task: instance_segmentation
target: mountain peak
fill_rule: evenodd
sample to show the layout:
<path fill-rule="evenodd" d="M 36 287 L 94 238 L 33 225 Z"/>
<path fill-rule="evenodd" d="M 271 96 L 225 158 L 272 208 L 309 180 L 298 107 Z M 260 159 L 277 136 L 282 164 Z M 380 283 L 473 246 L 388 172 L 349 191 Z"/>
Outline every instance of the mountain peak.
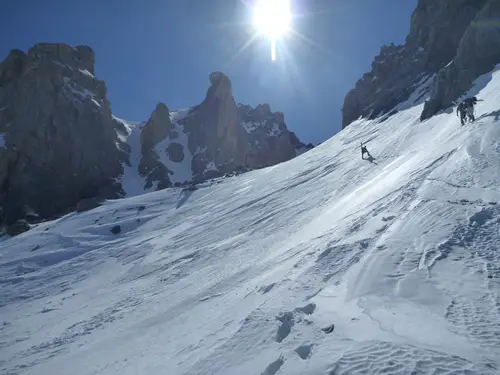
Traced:
<path fill-rule="evenodd" d="M 90 47 L 82 45 L 76 47 L 72 47 L 63 43 L 38 43 L 28 50 L 28 57 L 36 61 L 51 61 L 64 64 L 69 66 L 88 71 L 90 74 L 94 75 L 95 71 L 94 67 L 95 59 L 95 53 Z"/>
<path fill-rule="evenodd" d="M 209 78 L 211 85 L 208 90 L 205 101 L 209 101 L 213 99 L 211 98 L 216 98 L 220 101 L 224 101 L 228 100 L 234 102 L 232 95 L 232 89 L 230 80 L 223 72 L 218 71 L 210 74 Z"/>

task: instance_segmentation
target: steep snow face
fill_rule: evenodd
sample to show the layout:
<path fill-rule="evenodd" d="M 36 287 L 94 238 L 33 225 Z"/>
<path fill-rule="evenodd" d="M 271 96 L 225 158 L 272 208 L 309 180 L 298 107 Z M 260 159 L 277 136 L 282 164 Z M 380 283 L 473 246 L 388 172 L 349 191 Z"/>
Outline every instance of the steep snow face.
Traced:
<path fill-rule="evenodd" d="M 1 371 L 10 374 L 216 374 L 220 375 L 289 374 L 436 374 L 499 374 L 500 368 L 500 151 L 500 69 L 480 79 L 470 93 L 484 100 L 476 107 L 477 120 L 462 127 L 452 110 L 419 123 L 423 97 L 415 96 L 385 121 L 357 121 L 328 141 L 287 163 L 202 185 L 196 190 L 169 189 L 108 203 L 90 212 L 70 214 L 57 221 L 41 224 L 26 233 L 1 242 L 0 259 Z M 365 141 L 374 161 L 361 160 L 359 143 Z M 119 224 L 120 234 L 109 231 Z"/>
<path fill-rule="evenodd" d="M 129 164 L 125 163 L 123 165 L 124 172 L 120 179 L 121 184 L 124 191 L 128 197 L 139 195 L 153 190 L 145 188 L 145 180 L 139 173 L 138 168 L 140 163 L 141 153 L 141 146 L 140 141 L 141 127 L 143 124 L 126 121 L 118 118 L 114 116 L 114 119 L 121 122 L 124 126 L 128 134 L 118 134 L 120 139 L 128 144 L 130 150 L 129 157 Z"/>

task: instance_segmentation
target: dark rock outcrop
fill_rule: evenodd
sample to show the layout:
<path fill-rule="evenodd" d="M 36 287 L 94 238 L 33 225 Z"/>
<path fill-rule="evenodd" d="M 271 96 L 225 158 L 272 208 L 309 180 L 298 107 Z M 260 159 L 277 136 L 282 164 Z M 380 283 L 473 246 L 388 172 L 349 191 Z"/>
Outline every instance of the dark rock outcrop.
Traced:
<path fill-rule="evenodd" d="M 181 144 L 173 142 L 174 143 L 170 143 L 166 150 L 167 154 L 168 152 L 169 159 L 173 161 L 178 163 L 183 161 L 184 159 L 184 152 L 183 147 Z"/>
<path fill-rule="evenodd" d="M 284 114 L 280 112 L 272 112 L 268 104 L 259 105 L 254 109 L 247 105 L 238 105 L 241 121 L 241 126 L 246 130 L 243 134 L 245 146 L 245 166 L 253 168 L 258 168 L 277 164 L 289 160 L 310 149 L 310 145 L 306 145 L 299 141 L 295 134 L 287 129 L 284 119 Z"/>
<path fill-rule="evenodd" d="M 91 210 L 100 206 L 101 206 L 104 201 L 104 199 L 100 197 L 92 197 L 94 198 L 89 198 L 80 200 L 77 204 L 76 207 L 76 211 L 79 212 L 83 212 Z"/>
<path fill-rule="evenodd" d="M 26 220 L 20 220 L 8 226 L 7 225 L 6 233 L 11 236 L 15 236 L 23 233 L 29 230 L 30 226 Z"/>
<path fill-rule="evenodd" d="M 356 84 L 355 88 L 346 95 L 342 111 L 342 123 L 343 129 L 359 117 L 372 119 L 391 112 L 397 104 L 407 100 L 422 80 L 437 74 L 432 85 L 431 97 L 422 116 L 426 118 L 448 105 L 470 87 L 471 81 L 490 69 L 492 64 L 499 62 L 498 55 L 498 27 L 493 22 L 498 16 L 498 0 L 419 0 L 417 7 L 412 16 L 410 32 L 404 45 L 383 46 L 380 54 L 373 60 L 371 72 L 367 73 Z M 488 51 L 484 50 L 487 44 L 491 46 Z"/>
<path fill-rule="evenodd" d="M 174 128 L 170 118 L 170 112 L 167 106 L 162 103 L 158 103 L 155 110 L 145 125 L 141 133 L 141 142 L 142 152 L 152 149 L 157 143 L 162 141 L 170 135 Z"/>
<path fill-rule="evenodd" d="M 198 106 L 192 109 L 189 115 L 179 122 L 184 126 L 184 131 L 189 134 L 188 147 L 193 157 L 191 167 L 194 179 L 199 180 L 206 178 L 207 173 L 212 177 L 217 168 L 217 174 L 222 174 L 231 170 L 236 166 L 241 165 L 245 162 L 244 155 L 241 150 L 246 148 L 243 139 L 243 130 L 240 124 L 240 118 L 236 104 L 232 95 L 231 81 L 222 72 L 215 72 L 210 75 L 210 86 L 203 102 Z M 206 169 L 211 162 L 216 168 Z"/>
<path fill-rule="evenodd" d="M 94 53 L 89 47 L 81 46 L 74 48 L 64 44 L 51 44 L 45 43 L 36 45 L 26 53 L 14 49 L 0 65 L 0 180 L 0 205 L 3 209 L 1 221 L 11 224 L 22 218 L 27 206 L 42 217 L 49 217 L 66 212 L 80 200 L 98 195 L 101 188 L 109 187 L 115 197 L 122 195 L 121 186 L 114 181 L 123 172 L 122 163 L 128 156 L 121 148 L 121 142 L 117 135 L 117 123 L 112 116 L 104 82 L 94 78 Z"/>
<path fill-rule="evenodd" d="M 140 175 L 146 178 L 145 189 L 152 188 L 156 182 L 156 189 L 163 189 L 172 186 L 169 176 L 170 170 L 159 160 L 159 156 L 155 149 L 156 145 L 163 141 L 170 136 L 173 131 L 174 127 L 170 119 L 170 112 L 167 106 L 162 103 L 158 103 L 155 110 L 142 129 L 140 140 L 141 146 L 141 158 L 139 166 L 139 171 Z"/>
<path fill-rule="evenodd" d="M 117 234 L 121 233 L 121 227 L 120 225 L 116 225 L 114 226 L 110 229 L 110 233 Z"/>

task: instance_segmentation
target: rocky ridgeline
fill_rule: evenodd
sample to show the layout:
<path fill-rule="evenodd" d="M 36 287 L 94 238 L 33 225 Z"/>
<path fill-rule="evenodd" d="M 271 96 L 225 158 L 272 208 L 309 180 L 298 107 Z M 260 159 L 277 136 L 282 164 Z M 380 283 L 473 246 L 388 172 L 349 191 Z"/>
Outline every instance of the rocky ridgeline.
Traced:
<path fill-rule="evenodd" d="M 128 156 L 117 135 L 120 124 L 113 120 L 104 82 L 94 78 L 94 53 L 90 48 L 82 46 L 74 48 L 61 44 L 37 44 L 26 53 L 14 49 L 0 65 L 0 193 L 1 221 L 9 225 L 24 217 L 27 213 L 34 212 L 41 217 L 46 218 L 72 210 L 81 199 L 90 198 L 98 195 L 107 198 L 118 197 L 122 193 L 120 185 L 114 182 L 123 171 L 122 164 Z"/>
<path fill-rule="evenodd" d="M 359 117 L 373 119 L 385 114 L 390 114 L 396 105 L 408 99 L 422 79 L 434 76 L 430 91 L 430 98 L 426 103 L 421 116 L 422 120 L 430 117 L 448 106 L 471 87 L 473 80 L 479 76 L 492 70 L 495 64 L 500 63 L 500 31 L 498 23 L 500 16 L 500 2 L 496 0 L 420 0 L 412 16 L 410 32 L 404 45 L 383 46 L 380 54 L 374 58 L 371 72 L 367 73 L 356 83 L 355 88 L 346 95 L 342 111 L 342 123 L 343 129 Z"/>
<path fill-rule="evenodd" d="M 121 183 L 125 168 L 131 168 L 131 147 L 127 142 L 132 130 L 124 123 L 112 116 L 110 103 L 107 99 L 105 83 L 94 76 L 94 52 L 87 46 L 72 47 L 64 44 L 41 43 L 36 45 L 27 52 L 14 49 L 0 65 L 0 225 L 10 228 L 10 234 L 17 234 L 29 228 L 29 223 L 58 216 L 74 210 L 83 211 L 96 207 L 106 199 L 116 199 L 126 195 Z M 210 75 L 210 86 L 203 102 L 185 112 L 182 116 L 160 103 L 140 130 L 140 163 L 135 168 L 144 181 L 144 191 L 156 190 L 174 186 L 183 186 L 217 177 L 235 175 L 248 170 L 271 165 L 288 160 L 313 147 L 301 143 L 293 133 L 288 131 L 282 113 L 272 113 L 268 105 L 259 106 L 255 109 L 234 103 L 229 78 L 219 71 Z"/>
<path fill-rule="evenodd" d="M 174 181 L 173 171 L 160 160 L 167 160 L 173 163 L 182 163 L 188 156 L 190 160 L 188 164 L 191 181 L 198 182 L 230 174 L 236 171 L 260 168 L 289 160 L 310 149 L 312 145 L 303 145 L 294 134 L 287 129 L 282 112 L 272 113 L 268 104 L 258 106 L 254 109 L 249 106 L 235 103 L 229 78 L 221 72 L 215 72 L 210 75 L 210 86 L 202 103 L 191 108 L 173 122 L 172 117 L 176 115 L 170 112 L 166 104 L 160 103 L 144 127 L 141 134 L 141 149 L 142 155 L 140 173 L 147 181 L 146 187 L 162 188 L 186 183 L 186 181 Z M 181 135 L 188 140 L 184 144 L 180 141 Z"/>

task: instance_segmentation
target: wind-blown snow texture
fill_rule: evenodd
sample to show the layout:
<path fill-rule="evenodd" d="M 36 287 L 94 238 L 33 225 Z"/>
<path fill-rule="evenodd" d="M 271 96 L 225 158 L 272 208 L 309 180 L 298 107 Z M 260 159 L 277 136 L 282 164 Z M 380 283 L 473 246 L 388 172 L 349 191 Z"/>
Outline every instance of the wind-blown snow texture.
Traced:
<path fill-rule="evenodd" d="M 383 121 L 358 121 L 315 149 L 288 162 L 235 177 L 203 184 L 197 191 L 169 189 L 112 202 L 86 213 L 73 213 L 53 222 L 45 223 L 20 236 L 0 242 L 0 316 L 0 369 L 7 374 L 197 374 L 240 375 L 269 374 L 498 374 L 500 370 L 500 84 L 500 70 L 480 78 L 471 93 L 486 100 L 477 106 L 477 121 L 461 128 L 457 116 L 450 110 L 420 124 L 418 119 L 423 106 L 420 90 L 391 117 Z M 365 140 L 377 164 L 362 160 L 358 144 Z M 120 224 L 122 232 L 114 236 L 109 229 Z"/>

